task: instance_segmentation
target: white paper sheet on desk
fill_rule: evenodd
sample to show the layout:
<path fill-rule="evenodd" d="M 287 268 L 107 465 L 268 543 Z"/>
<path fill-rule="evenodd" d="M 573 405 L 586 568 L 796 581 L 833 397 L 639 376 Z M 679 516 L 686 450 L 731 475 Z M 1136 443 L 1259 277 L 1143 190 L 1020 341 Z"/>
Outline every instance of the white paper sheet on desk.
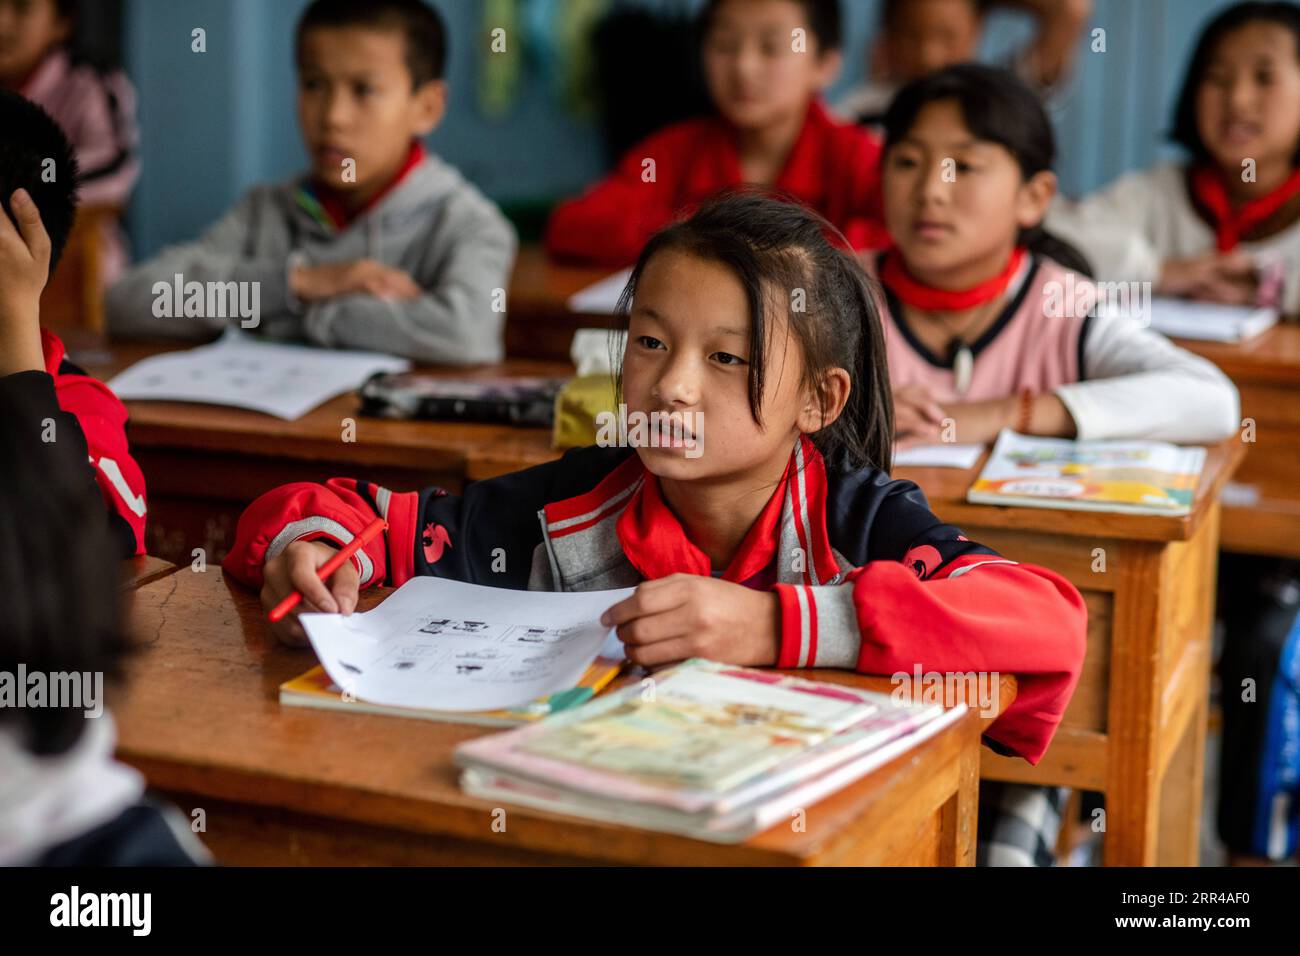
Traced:
<path fill-rule="evenodd" d="M 633 271 L 629 268 L 611 275 L 572 295 L 567 304 L 570 311 L 583 314 L 614 315 L 619 298 Z"/>
<path fill-rule="evenodd" d="M 521 706 L 539 697 L 575 687 L 590 663 L 598 656 L 611 631 L 598 623 L 604 610 L 631 594 L 633 589 L 586 592 L 534 592 L 494 588 L 431 577 L 416 577 L 407 582 L 375 609 L 345 617 L 334 614 L 303 614 L 300 618 L 323 667 L 336 684 L 360 700 L 395 706 L 456 711 L 493 710 Z"/>
<path fill-rule="evenodd" d="M 892 461 L 895 466 L 929 467 L 948 467 L 962 469 L 967 469 L 973 466 L 986 447 L 982 444 L 941 443 L 930 445 L 919 445 L 896 451 Z"/>
<path fill-rule="evenodd" d="M 359 388 L 373 372 L 400 372 L 410 369 L 410 361 L 385 354 L 258 341 L 233 329 L 215 343 L 184 351 L 152 356 L 126 369 L 107 384 L 123 400 L 185 401 L 251 409 L 288 420 L 295 420 L 334 396 Z"/>

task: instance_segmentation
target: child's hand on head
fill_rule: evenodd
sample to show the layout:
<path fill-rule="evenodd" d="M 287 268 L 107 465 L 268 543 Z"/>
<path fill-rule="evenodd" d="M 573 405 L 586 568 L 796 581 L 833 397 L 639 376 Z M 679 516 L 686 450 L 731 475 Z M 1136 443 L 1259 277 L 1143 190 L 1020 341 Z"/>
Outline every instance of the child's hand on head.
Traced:
<path fill-rule="evenodd" d="M 304 595 L 297 608 L 278 622 L 269 625 L 269 629 L 281 642 L 294 647 L 304 646 L 309 642 L 297 615 L 302 612 L 314 612 L 350 614 L 356 608 L 359 591 L 359 575 L 354 564 L 348 560 L 332 575 L 327 584 L 317 577 L 316 570 L 336 554 L 336 549 L 322 542 L 296 541 L 287 546 L 282 553 L 264 564 L 264 585 L 260 595 L 263 609 L 268 612 L 295 590 Z"/>
<path fill-rule="evenodd" d="M 775 665 L 779 646 L 779 600 L 775 592 L 754 590 L 728 581 L 691 574 L 679 573 L 640 584 L 632 595 L 608 609 L 600 620 L 603 625 L 615 628 L 630 661 L 643 667 L 655 667 L 697 657 L 738 665 Z"/>
<path fill-rule="evenodd" d="M 1164 261 L 1155 291 L 1160 294 L 1231 304 L 1254 304 L 1258 290 L 1258 275 L 1255 263 L 1249 255 L 1238 252 L 1214 253 L 1182 259 L 1172 259 Z"/>
<path fill-rule="evenodd" d="M 368 294 L 384 300 L 397 301 L 413 300 L 423 294 L 422 288 L 403 270 L 368 259 L 347 262 L 305 266 L 295 269 L 290 279 L 294 294 L 300 299 L 307 302 L 319 301 L 352 294 Z"/>
<path fill-rule="evenodd" d="M 899 447 L 936 442 L 940 441 L 946 413 L 944 409 L 922 385 L 908 385 L 893 390 L 895 418 L 895 430 Z"/>
<path fill-rule="evenodd" d="M 51 243 L 37 207 L 24 189 L 14 191 L 9 203 L 14 219 L 0 211 L 0 374 L 5 375 L 21 371 L 45 369 L 39 329 L 39 312 L 40 296 L 48 278 Z"/>

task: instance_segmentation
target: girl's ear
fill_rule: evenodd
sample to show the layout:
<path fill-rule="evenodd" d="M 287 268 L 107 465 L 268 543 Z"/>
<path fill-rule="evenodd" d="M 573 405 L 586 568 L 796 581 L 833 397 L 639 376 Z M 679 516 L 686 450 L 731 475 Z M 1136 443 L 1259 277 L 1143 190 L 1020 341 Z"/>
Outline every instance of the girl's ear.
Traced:
<path fill-rule="evenodd" d="M 806 434 L 812 434 L 828 427 L 837 420 L 847 403 L 852 387 L 850 374 L 844 369 L 837 367 L 827 371 L 822 378 L 820 396 L 816 388 L 805 388 L 802 393 L 803 403 L 796 424 L 800 431 Z"/>
<path fill-rule="evenodd" d="M 1038 172 L 1021 186 L 1017 199 L 1017 222 L 1021 229 L 1029 229 L 1041 223 L 1057 191 L 1058 180 L 1055 174 L 1048 170 Z"/>

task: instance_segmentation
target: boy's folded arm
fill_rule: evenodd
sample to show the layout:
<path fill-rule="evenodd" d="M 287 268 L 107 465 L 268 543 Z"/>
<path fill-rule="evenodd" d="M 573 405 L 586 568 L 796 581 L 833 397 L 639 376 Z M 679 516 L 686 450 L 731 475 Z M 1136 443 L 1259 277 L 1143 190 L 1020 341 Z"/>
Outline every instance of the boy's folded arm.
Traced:
<path fill-rule="evenodd" d="M 260 222 L 271 220 L 275 215 L 263 206 L 270 201 L 267 189 L 254 189 L 195 241 L 170 245 L 151 258 L 134 266 L 106 294 L 106 312 L 112 332 L 126 336 L 194 339 L 209 338 L 240 317 L 213 315 L 194 316 L 176 315 L 173 308 L 171 317 L 157 315 L 154 308 L 164 294 L 170 302 L 178 274 L 182 283 L 199 282 L 205 285 L 205 304 L 207 283 L 256 283 L 260 319 L 265 320 L 289 313 L 291 301 L 288 276 L 289 256 L 254 256 L 252 243 Z M 161 282 L 168 288 L 154 288 Z"/>
<path fill-rule="evenodd" d="M 1165 337 L 1126 318 L 1096 315 L 1089 319 L 1084 346 L 1084 381 L 1058 387 L 1056 393 L 1074 418 L 1079 439 L 1141 439 L 1191 443 L 1220 441 L 1233 433 L 1239 425 L 1239 397 L 1235 385 L 1212 363 L 1173 344 Z"/>
<path fill-rule="evenodd" d="M 479 218 L 471 230 L 456 236 L 453 250 L 437 270 L 437 277 L 417 299 L 388 301 L 360 293 L 315 302 L 303 313 L 303 333 L 308 339 L 322 345 L 381 351 L 432 364 L 471 364 L 500 362 L 504 357 L 504 315 L 499 304 L 509 305 L 505 297 L 517 247 L 514 229 L 503 217 Z"/>

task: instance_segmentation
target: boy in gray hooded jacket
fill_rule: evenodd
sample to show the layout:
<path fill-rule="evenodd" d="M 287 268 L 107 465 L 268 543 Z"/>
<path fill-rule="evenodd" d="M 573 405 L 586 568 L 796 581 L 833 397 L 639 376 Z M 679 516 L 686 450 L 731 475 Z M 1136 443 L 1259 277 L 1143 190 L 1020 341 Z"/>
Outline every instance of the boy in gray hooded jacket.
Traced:
<path fill-rule="evenodd" d="M 311 164 L 310 173 L 288 183 L 255 187 L 197 241 L 172 246 L 131 270 L 107 295 L 110 330 L 125 336 L 204 338 L 235 322 L 256 334 L 335 347 L 381 350 L 427 363 L 483 363 L 502 360 L 505 290 L 517 245 L 515 231 L 499 210 L 453 168 L 425 152 L 420 140 L 437 126 L 445 111 L 445 28 L 439 14 L 420 0 L 316 0 L 305 12 L 297 28 L 298 119 Z"/>

